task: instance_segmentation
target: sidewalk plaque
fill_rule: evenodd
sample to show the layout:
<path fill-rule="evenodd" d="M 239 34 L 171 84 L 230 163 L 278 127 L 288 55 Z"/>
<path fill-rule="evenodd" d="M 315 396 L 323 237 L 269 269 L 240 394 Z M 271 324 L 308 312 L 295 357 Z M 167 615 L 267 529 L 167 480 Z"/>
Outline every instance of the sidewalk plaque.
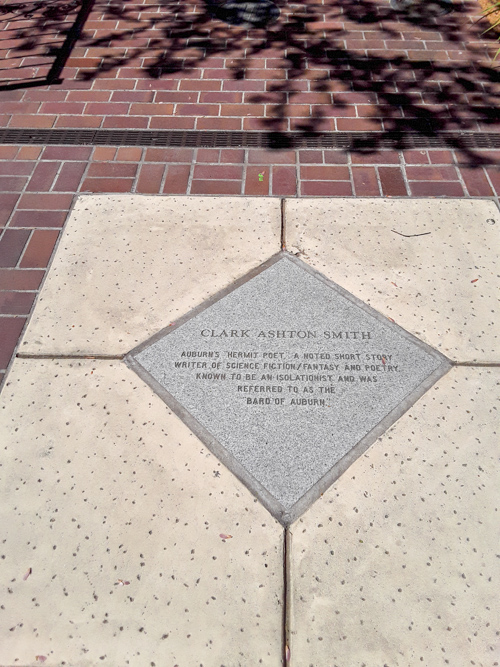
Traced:
<path fill-rule="evenodd" d="M 239 477 L 280 521 L 287 524 L 301 514 L 358 456 L 450 367 L 445 358 L 292 256 L 282 253 L 236 284 L 130 353 L 126 360 L 206 444 Z"/>

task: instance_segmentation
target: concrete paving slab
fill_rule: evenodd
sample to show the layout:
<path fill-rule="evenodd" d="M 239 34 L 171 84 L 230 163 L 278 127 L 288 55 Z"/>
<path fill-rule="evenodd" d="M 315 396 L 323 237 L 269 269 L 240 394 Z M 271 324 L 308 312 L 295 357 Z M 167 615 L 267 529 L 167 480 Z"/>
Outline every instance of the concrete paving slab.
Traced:
<path fill-rule="evenodd" d="M 4 591 L 0 604 L 0 665 L 70 665 L 217 667 L 282 664 L 283 528 L 122 360 L 16 359 L 0 403 L 1 479 L 0 546 Z M 498 413 L 494 411 L 500 369 L 454 368 L 359 459 L 291 529 L 288 582 L 291 661 L 293 667 L 456 665 L 495 665 L 499 608 L 495 598 L 498 495 L 494 488 L 498 455 Z M 83 196 L 76 203 L 20 353 L 31 355 L 122 355 L 267 260 L 280 249 L 280 202 L 263 199 L 146 197 L 130 196 Z M 324 275 L 454 360 L 498 361 L 496 297 L 499 282 L 494 267 L 500 220 L 492 202 L 337 200 L 286 202 L 287 248 Z"/>
<path fill-rule="evenodd" d="M 122 361 L 16 359 L 2 394 L 0 433 L 2 448 L 0 555 L 2 572 L 0 665 L 37 665 L 46 656 L 46 665 L 94 666 L 99 665 L 165 666 L 280 665 L 282 654 L 282 528 L 247 490 Z"/>
<path fill-rule="evenodd" d="M 280 202 L 276 199 L 241 197 L 167 197 L 93 195 L 79 197 L 69 218 L 47 279 L 35 308 L 31 321 L 20 347 L 20 353 L 40 355 L 95 354 L 113 355 L 123 354 L 238 278 L 280 250 L 281 224 Z"/>
<path fill-rule="evenodd" d="M 500 281 L 497 264 L 498 250 L 500 246 L 500 215 L 494 202 L 485 200 L 387 199 L 322 199 L 306 200 L 288 199 L 285 208 L 285 228 L 286 248 L 367 303 L 453 360 L 488 362 L 499 358 L 500 311 L 498 304 Z"/>
<path fill-rule="evenodd" d="M 498 664 L 500 605 L 498 599 L 498 517 L 499 397 L 500 369 L 454 368 L 358 460 L 291 529 L 291 666 L 296 667 L 343 667 L 347 665 L 407 667 L 418 665 L 475 665 L 489 667 Z"/>

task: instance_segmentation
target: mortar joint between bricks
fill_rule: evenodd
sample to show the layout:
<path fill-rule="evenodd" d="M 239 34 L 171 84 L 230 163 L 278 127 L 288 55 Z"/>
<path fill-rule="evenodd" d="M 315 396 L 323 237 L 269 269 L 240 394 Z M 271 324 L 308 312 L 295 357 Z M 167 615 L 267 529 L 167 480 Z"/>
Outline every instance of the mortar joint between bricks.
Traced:
<path fill-rule="evenodd" d="M 161 181 L 159 187 L 159 194 L 163 194 L 166 181 L 167 177 L 167 173 L 168 167 L 166 163 L 164 163 L 164 167 L 162 176 Z M 186 195 L 187 193 L 188 195 L 189 188 L 188 186 Z"/>
<path fill-rule="evenodd" d="M 66 161 L 67 160 L 61 160 L 61 161 L 54 177 L 54 179 L 52 182 L 52 184 L 48 190 L 48 192 L 54 192 L 54 185 L 56 184 L 63 167 L 63 166 Z"/>
<path fill-rule="evenodd" d="M 407 196 L 411 196 L 411 190 L 406 171 L 406 166 L 404 158 L 404 154 L 403 150 L 398 150 L 399 163 L 403 179 L 407 192 Z M 380 192 L 383 192 L 382 187 Z"/>
<path fill-rule="evenodd" d="M 452 165 L 456 168 L 455 169 L 457 174 L 458 180 L 461 184 L 463 188 L 465 194 L 469 197 L 471 196 L 469 190 L 463 177 L 459 167 L 458 168 L 458 163 L 457 163 Z"/>
<path fill-rule="evenodd" d="M 382 183 L 379 171 L 379 168 L 377 164 L 375 167 L 375 173 L 379 190 L 379 196 L 383 197 L 383 190 Z"/>
<path fill-rule="evenodd" d="M 300 159 L 296 161 L 295 170 L 296 189 L 296 193 L 295 197 L 298 198 L 301 196 L 301 188 L 300 167 Z"/>
<path fill-rule="evenodd" d="M 352 162 L 351 154 L 352 153 L 348 152 L 347 157 L 347 165 L 346 165 L 348 169 L 350 181 L 351 182 L 352 194 L 355 198 L 357 196 L 356 193 L 356 184 L 355 184 L 353 172 L 352 167 L 353 167 Z"/>
<path fill-rule="evenodd" d="M 80 179 L 80 182 L 76 189 L 75 193 L 75 197 L 80 194 L 82 193 L 81 189 L 82 185 L 87 177 L 90 167 L 93 162 L 93 152 L 90 157 L 87 161 L 84 170 Z"/>
<path fill-rule="evenodd" d="M 242 170 L 242 176 L 241 193 L 245 195 L 247 177 L 248 163 L 248 149 L 245 149 L 244 152 Z"/>
<path fill-rule="evenodd" d="M 135 162 L 136 166 L 136 171 L 131 188 L 131 194 L 137 194 L 137 188 L 143 162 L 144 152 L 145 154 L 145 149 L 141 146 L 141 156 L 138 161 Z M 118 148 L 115 155 L 115 162 L 118 155 L 120 148 Z"/>
<path fill-rule="evenodd" d="M 493 198 L 496 204 L 500 211 L 500 203 L 499 194 L 496 190 L 492 182 L 489 174 L 487 169 L 485 169 L 484 172 L 486 176 L 488 182 L 494 194 Z"/>
<path fill-rule="evenodd" d="M 286 250 L 286 230 L 285 226 L 286 224 L 285 220 L 286 210 L 286 198 L 281 196 L 280 201 L 281 225 L 280 246 L 280 250 Z"/>
<path fill-rule="evenodd" d="M 35 228 L 31 229 L 30 233 L 25 243 L 24 247 L 14 268 L 20 268 L 20 265 L 30 243 L 32 238 L 33 238 L 35 232 Z"/>
<path fill-rule="evenodd" d="M 195 167 L 197 163 L 197 158 L 198 148 L 194 148 L 193 157 L 191 162 L 190 169 L 186 189 L 186 193 L 188 196 L 191 192 L 192 185 L 194 177 L 194 173 Z M 166 173 L 168 170 L 168 163 L 167 165 Z"/>

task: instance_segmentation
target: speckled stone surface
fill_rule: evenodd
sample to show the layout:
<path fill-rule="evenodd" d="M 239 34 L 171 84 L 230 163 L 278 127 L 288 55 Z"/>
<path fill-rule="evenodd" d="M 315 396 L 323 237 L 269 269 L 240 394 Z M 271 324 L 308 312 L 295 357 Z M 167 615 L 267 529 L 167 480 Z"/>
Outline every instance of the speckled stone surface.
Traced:
<path fill-rule="evenodd" d="M 498 360 L 499 354 L 500 309 L 498 305 L 500 286 L 497 258 L 500 245 L 500 215 L 494 202 L 484 200 L 335 199 L 287 199 L 285 207 L 286 248 L 367 303 L 453 360 L 486 362 Z M 418 235 L 406 237 L 399 234 Z"/>
<path fill-rule="evenodd" d="M 79 197 L 67 223 L 52 266 L 19 351 L 28 354 L 123 354 L 277 252 L 280 248 L 281 213 L 279 200 L 262 198 L 168 197 L 90 195 Z"/>
<path fill-rule="evenodd" d="M 498 472 L 500 419 L 498 410 L 500 369 L 454 368 L 411 408 L 291 529 L 291 666 L 296 667 L 370 667 L 459 666 L 492 667 L 499 664 L 499 631 L 500 607 L 498 592 L 500 569 L 498 556 L 499 498 Z"/>
<path fill-rule="evenodd" d="M 0 421 L 1 462 L 0 539 L 1 586 L 0 603 L 0 666 L 41 664 L 37 656 L 47 657 L 45 665 L 88 667 L 96 665 L 150 667 L 281 665 L 283 601 L 282 528 L 230 472 L 226 470 L 146 385 L 120 361 L 17 360 L 1 396 Z"/>
<path fill-rule="evenodd" d="M 393 324 L 355 301 L 293 257 L 281 255 L 280 259 L 174 329 L 169 327 L 162 336 L 132 356 L 169 395 L 160 393 L 175 410 L 177 403 L 190 414 L 246 472 L 250 488 L 255 488 L 254 479 L 276 502 L 274 514 L 287 523 L 301 513 L 309 503 L 301 503 L 300 510 L 289 515 L 292 507 L 371 431 L 441 367 L 447 371 L 446 360 Z M 377 436 L 398 417 L 399 413 L 378 431 Z M 310 500 L 315 500 L 324 489 L 324 484 Z M 186 422 L 197 431 L 191 418 Z"/>

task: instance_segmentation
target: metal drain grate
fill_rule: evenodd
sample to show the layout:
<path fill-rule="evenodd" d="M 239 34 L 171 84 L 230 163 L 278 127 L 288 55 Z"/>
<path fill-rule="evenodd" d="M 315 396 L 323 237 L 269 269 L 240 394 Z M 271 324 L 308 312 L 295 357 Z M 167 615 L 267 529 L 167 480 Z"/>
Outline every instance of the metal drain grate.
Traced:
<path fill-rule="evenodd" d="M 187 147 L 230 148 L 238 147 L 249 148 L 290 149 L 313 148 L 323 149 L 364 150 L 379 148 L 406 149 L 417 148 L 435 148 L 452 147 L 466 149 L 500 149 L 500 133 L 465 132 L 428 134 L 413 131 L 389 132 L 337 132 L 317 134 L 228 131 L 121 130 L 55 129 L 1 129 L 0 134 L 0 144 L 84 145 Z"/>

